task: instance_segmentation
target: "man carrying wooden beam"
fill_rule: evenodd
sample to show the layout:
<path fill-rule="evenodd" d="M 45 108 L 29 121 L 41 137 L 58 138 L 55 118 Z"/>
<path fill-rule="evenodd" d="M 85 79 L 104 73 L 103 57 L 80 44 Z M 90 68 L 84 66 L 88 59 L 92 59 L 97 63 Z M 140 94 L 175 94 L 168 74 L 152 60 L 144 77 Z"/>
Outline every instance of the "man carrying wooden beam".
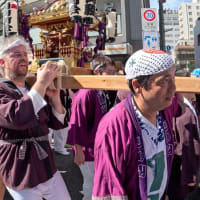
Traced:
<path fill-rule="evenodd" d="M 25 80 L 28 69 L 28 56 L 27 52 L 29 48 L 27 43 L 22 38 L 14 37 L 5 39 L 2 43 L 0 55 L 0 64 L 3 70 L 4 79 L 0 79 L 0 171 L 4 184 L 14 200 L 20 200 L 24 199 L 31 200 L 41 200 L 44 198 L 50 200 L 70 200 L 71 198 L 60 174 L 57 170 L 55 166 L 53 155 L 48 138 L 49 128 L 56 129 L 62 129 L 67 126 L 67 122 L 65 118 L 65 110 L 62 105 L 60 97 L 60 91 L 48 89 L 50 85 L 57 75 L 59 71 L 58 65 L 48 61 L 42 68 L 38 70 L 37 79 L 31 89 L 26 83 Z"/>
<path fill-rule="evenodd" d="M 93 154 L 94 146 L 94 140 L 98 124 L 104 114 L 108 111 L 110 107 L 110 103 L 109 98 L 105 92 L 105 91 L 101 90 L 81 89 L 75 95 L 72 101 L 71 117 L 70 119 L 68 133 L 68 139 L 67 143 L 73 145 L 74 145 L 75 153 L 74 161 L 79 165 L 84 179 L 83 190 L 83 196 L 84 194 L 83 200 L 87 200 L 91 199 L 93 183 L 94 167 L 94 152 Z M 94 74 L 99 75 L 113 75 L 115 72 L 115 65 L 113 61 L 109 57 L 103 56 L 98 56 L 93 60 L 91 64 Z"/>
<path fill-rule="evenodd" d="M 169 55 L 162 51 L 154 49 L 139 50 L 130 57 L 125 66 L 126 78 L 129 82 L 129 86 L 132 93 L 127 98 L 117 105 L 108 113 L 104 117 L 99 124 L 95 140 L 94 156 L 95 160 L 95 171 L 93 193 L 93 200 L 144 200 L 151 199 L 158 200 L 162 199 L 169 179 L 174 150 L 174 143 L 172 133 L 172 117 L 181 111 L 178 106 L 178 96 L 175 92 L 175 67 L 173 61 Z"/>

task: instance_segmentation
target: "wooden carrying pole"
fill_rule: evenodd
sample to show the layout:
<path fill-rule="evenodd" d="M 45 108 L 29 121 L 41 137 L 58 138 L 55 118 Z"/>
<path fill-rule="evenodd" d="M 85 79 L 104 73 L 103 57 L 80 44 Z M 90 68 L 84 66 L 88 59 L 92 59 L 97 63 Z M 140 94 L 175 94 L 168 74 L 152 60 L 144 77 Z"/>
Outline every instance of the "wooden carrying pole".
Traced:
<path fill-rule="evenodd" d="M 103 89 L 110 90 L 129 90 L 128 86 L 127 81 L 124 76 L 120 75 L 110 76 L 105 76 L 85 75 L 62 75 L 62 76 L 54 80 L 54 84 L 56 88 L 60 88 L 65 89 L 63 88 L 70 89 L 68 88 L 75 89 L 80 89 L 84 88 L 93 89 L 100 89 L 105 90 Z M 175 78 L 176 88 L 177 92 L 189 92 L 200 93 L 200 78 L 190 77 L 177 77 Z M 27 77 L 27 82 L 31 85 L 35 82 L 36 78 L 34 77 Z"/>
<path fill-rule="evenodd" d="M 125 76 L 120 75 L 110 76 L 105 76 L 85 75 L 63 75 L 53 81 L 56 88 L 69 89 L 69 88 L 74 89 L 81 89 L 83 88 L 109 90 L 129 90 L 127 82 L 127 80 L 125 80 Z M 189 92 L 200 93 L 200 78 L 188 77 L 176 77 L 175 80 L 177 92 Z M 0 177 L 0 200 L 3 200 L 3 197 L 5 193 L 5 187 L 1 181 L 1 175 Z M 33 85 L 36 80 L 36 76 L 30 76 L 25 80 L 31 85 Z"/>

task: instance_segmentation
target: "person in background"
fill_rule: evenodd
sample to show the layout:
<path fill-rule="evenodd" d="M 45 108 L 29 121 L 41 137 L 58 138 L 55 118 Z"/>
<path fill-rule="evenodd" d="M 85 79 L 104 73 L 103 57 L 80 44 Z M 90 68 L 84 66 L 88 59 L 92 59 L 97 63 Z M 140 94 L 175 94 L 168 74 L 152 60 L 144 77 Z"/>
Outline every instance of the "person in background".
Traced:
<path fill-rule="evenodd" d="M 104 115 L 110 108 L 111 105 L 109 97 L 105 91 L 101 90 L 81 89 L 76 92 L 72 101 L 71 116 L 69 124 L 67 144 L 73 145 L 75 152 L 74 158 L 74 162 L 79 165 L 81 171 L 83 175 L 84 181 L 83 188 L 84 200 L 88 200 L 91 199 L 93 183 L 94 167 L 94 141 L 98 124 L 101 119 Z M 111 75 L 115 74 L 115 65 L 113 61 L 109 57 L 100 55 L 93 60 L 91 64 L 92 69 L 95 75 Z"/>
<path fill-rule="evenodd" d="M 16 36 L 5 38 L 1 41 L 0 64 L 3 71 L 3 77 L 0 81 L 0 168 L 0 172 L 4 183 L 8 191 L 15 200 L 41 200 L 44 198 L 50 200 L 70 200 L 71 198 L 63 180 L 55 165 L 52 151 L 48 139 L 49 128 L 56 129 L 62 129 L 67 126 L 67 122 L 65 116 L 66 111 L 62 105 L 60 97 L 60 91 L 56 89 L 54 90 L 48 88 L 59 72 L 59 68 L 57 64 L 50 62 L 45 63 L 38 71 L 36 81 L 31 88 L 26 82 L 26 76 L 28 69 L 28 45 L 24 39 Z"/>
<path fill-rule="evenodd" d="M 52 148 L 54 151 L 55 152 L 61 155 L 69 155 L 69 151 L 68 153 L 65 147 L 67 139 L 68 133 L 68 127 L 66 127 L 66 128 L 58 130 L 56 130 L 50 129 L 49 138 L 50 144 Z M 60 95 L 62 104 L 65 108 L 66 110 L 66 118 L 69 123 L 70 116 L 71 102 L 72 101 L 68 90 L 61 90 L 61 95 Z"/>
<path fill-rule="evenodd" d="M 129 90 L 118 90 L 116 94 L 115 103 L 114 102 L 115 105 L 119 103 L 126 98 L 129 94 L 130 93 L 132 92 Z M 123 67 L 123 71 L 122 69 L 120 73 L 122 74 L 120 75 L 125 75 L 125 72 Z"/>
<path fill-rule="evenodd" d="M 195 108 L 193 105 L 196 100 L 194 93 L 180 93 L 183 97 L 183 101 L 185 105 L 185 110 L 183 114 L 178 117 L 174 118 L 174 131 L 176 144 L 174 160 L 173 159 L 172 171 L 167 192 L 169 200 L 184 200 L 187 194 L 191 192 L 196 188 L 197 182 L 197 176 L 199 168 L 200 154 L 199 126 L 199 122 Z"/>
<path fill-rule="evenodd" d="M 115 104 L 118 104 L 119 103 L 126 98 L 127 98 L 127 97 L 131 92 L 128 90 L 118 90 L 116 95 Z"/>
<path fill-rule="evenodd" d="M 111 111 L 106 114 L 100 122 L 96 134 L 94 151 L 95 167 L 94 184 L 92 198 L 94 200 L 104 200 L 108 199 L 113 200 L 117 199 L 120 200 L 161 200 L 164 196 L 170 174 L 174 151 L 173 129 L 172 122 L 172 117 L 181 113 L 181 109 L 178 105 L 178 100 L 179 96 L 175 93 L 176 89 L 175 82 L 175 66 L 171 57 L 166 53 L 162 51 L 154 49 L 143 49 L 134 53 L 127 61 L 125 66 L 126 78 L 129 82 L 129 86 L 132 93 L 124 100 L 115 106 Z"/>
<path fill-rule="evenodd" d="M 198 170 L 197 168 L 197 172 L 196 176 L 195 173 L 194 176 L 196 179 L 196 184 L 194 187 L 194 183 L 192 187 L 188 187 L 192 185 L 191 184 L 187 187 L 190 188 L 190 191 L 192 190 L 192 192 L 190 192 L 187 194 L 185 198 L 185 200 L 199 200 L 200 198 L 200 167 Z M 196 101 L 193 101 L 192 104 L 195 109 L 196 115 L 197 115 L 197 119 L 196 122 L 200 122 L 200 94 L 196 93 L 195 96 Z M 198 68 L 197 68 L 192 71 L 191 76 L 194 77 L 199 78 L 200 76 L 200 69 Z M 194 163 L 195 162 L 194 164 L 197 164 L 195 167 L 198 165 L 200 165 L 200 163 L 196 163 L 197 160 L 195 155 Z M 195 152 L 197 156 L 199 153 L 196 153 L 199 151 L 196 151 L 198 148 L 197 149 L 195 144 Z M 194 170 L 195 168 L 193 166 L 192 170 L 192 173 L 194 173 Z M 191 176 L 191 173 L 189 173 L 189 176 Z M 198 160 L 199 158 L 199 156 L 198 156 Z M 200 134 L 199 137 L 200 139 Z M 193 144 L 195 143 L 191 143 Z M 194 145 L 190 145 L 192 146 Z M 192 157 L 194 157 L 193 155 Z"/>

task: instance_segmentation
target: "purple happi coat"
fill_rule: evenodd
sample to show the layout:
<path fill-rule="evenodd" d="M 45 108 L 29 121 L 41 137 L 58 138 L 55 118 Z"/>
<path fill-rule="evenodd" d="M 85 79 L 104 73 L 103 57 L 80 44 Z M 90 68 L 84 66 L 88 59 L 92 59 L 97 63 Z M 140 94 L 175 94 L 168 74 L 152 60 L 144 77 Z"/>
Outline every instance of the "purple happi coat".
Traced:
<path fill-rule="evenodd" d="M 147 200 L 147 168 L 141 131 L 131 100 L 132 96 L 129 96 L 109 112 L 101 121 L 98 128 L 95 141 L 95 148 L 94 152 L 95 160 L 95 171 L 93 193 L 93 200 L 108 200 L 106 199 L 115 200 Z M 168 176 L 169 178 L 174 151 L 174 146 L 172 134 L 172 118 L 178 111 L 177 97 L 175 97 L 171 106 L 162 111 L 163 124 L 165 133 L 166 149 L 167 154 Z"/>
<path fill-rule="evenodd" d="M 75 95 L 72 102 L 71 115 L 68 131 L 68 138 L 67 143 L 73 145 L 77 144 L 82 145 L 85 156 L 85 161 L 93 161 L 94 159 L 94 143 L 96 132 L 99 122 L 103 116 L 107 111 L 107 108 L 106 99 L 104 98 L 103 91 L 94 90 L 86 89 L 80 89 Z"/>
<path fill-rule="evenodd" d="M 56 130 L 65 128 L 67 125 L 67 121 L 63 124 L 55 117 L 49 104 L 41 109 L 38 113 L 38 116 L 36 116 L 34 110 L 32 102 L 28 95 L 23 95 L 16 89 L 9 87 L 4 83 L 0 83 L 0 140 L 6 141 L 13 140 L 23 140 L 18 142 L 4 145 L 0 145 L 0 172 L 3 178 L 4 184 L 9 187 L 18 190 L 30 188 L 34 187 L 39 184 L 45 182 L 51 178 L 57 170 L 54 161 L 53 155 L 48 139 L 49 128 L 56 129 Z M 47 139 L 46 141 L 38 141 L 38 145 L 49 155 L 44 159 L 40 159 L 38 155 L 37 150 L 35 146 L 35 142 L 26 142 L 27 148 L 24 159 L 20 159 L 20 155 L 19 152 L 21 148 L 22 142 L 28 139 L 32 139 L 46 135 Z"/>

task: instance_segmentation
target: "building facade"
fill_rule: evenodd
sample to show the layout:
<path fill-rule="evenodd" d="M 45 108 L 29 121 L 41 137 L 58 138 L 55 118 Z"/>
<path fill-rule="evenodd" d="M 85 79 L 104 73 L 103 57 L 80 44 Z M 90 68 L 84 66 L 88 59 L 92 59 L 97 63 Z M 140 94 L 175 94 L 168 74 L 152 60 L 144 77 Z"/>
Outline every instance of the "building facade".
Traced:
<path fill-rule="evenodd" d="M 167 9 L 169 10 L 164 10 L 164 21 L 165 39 L 165 48 L 168 53 L 171 53 L 175 47 L 178 41 L 180 36 L 179 27 L 179 23 L 178 10 L 171 10 Z"/>
<path fill-rule="evenodd" d="M 175 48 L 175 62 L 177 71 L 179 71 L 179 70 L 191 72 L 194 68 L 195 67 L 194 62 L 195 62 L 194 51 L 195 50 L 194 46 L 194 42 L 190 40 L 179 40 L 178 43 Z"/>
<path fill-rule="evenodd" d="M 149 8 L 150 6 L 150 1 L 148 0 L 141 0 L 142 6 L 144 8 Z"/>
<path fill-rule="evenodd" d="M 187 40 L 194 41 L 194 28 L 197 18 L 200 17 L 200 0 L 193 0 L 193 2 L 185 2 L 181 4 L 178 10 L 179 17 L 180 33 L 180 39 L 183 40 Z"/>

